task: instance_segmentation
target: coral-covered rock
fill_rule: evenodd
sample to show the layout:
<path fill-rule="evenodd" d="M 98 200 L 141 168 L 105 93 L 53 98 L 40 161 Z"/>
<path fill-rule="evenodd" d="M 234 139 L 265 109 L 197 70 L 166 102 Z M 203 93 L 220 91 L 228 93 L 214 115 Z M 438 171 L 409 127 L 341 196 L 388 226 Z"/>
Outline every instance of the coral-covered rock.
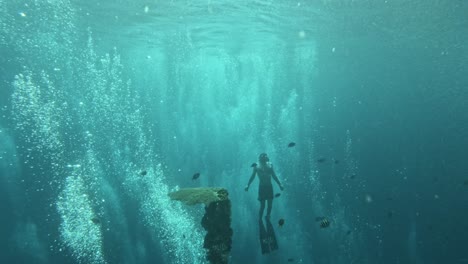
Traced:
<path fill-rule="evenodd" d="M 193 205 L 203 203 L 207 206 L 212 202 L 220 201 L 228 199 L 228 194 L 226 189 L 217 187 L 201 187 L 199 188 L 185 188 L 168 194 L 171 199 L 181 201 L 189 205 Z"/>
<path fill-rule="evenodd" d="M 174 200 L 178 200 L 190 205 L 201 203 L 205 203 L 205 213 L 201 222 L 202 227 L 207 231 L 204 241 L 204 248 L 207 249 L 207 258 L 211 264 L 227 264 L 229 259 L 229 255 L 231 248 L 233 231 L 231 227 L 231 203 L 229 199 L 227 190 L 223 188 L 186 188 L 175 192 L 169 193 L 170 198 Z"/>

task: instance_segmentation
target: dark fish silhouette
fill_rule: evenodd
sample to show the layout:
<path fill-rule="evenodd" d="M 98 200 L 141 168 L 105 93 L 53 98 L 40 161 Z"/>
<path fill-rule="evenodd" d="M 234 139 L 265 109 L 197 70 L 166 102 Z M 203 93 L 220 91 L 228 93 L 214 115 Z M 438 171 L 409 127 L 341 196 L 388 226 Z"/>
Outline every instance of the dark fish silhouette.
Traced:
<path fill-rule="evenodd" d="M 90 220 L 95 224 L 100 224 L 101 222 L 99 218 L 95 217 L 94 217 Z"/>
<path fill-rule="evenodd" d="M 276 193 L 275 196 L 275 198 L 277 198 L 281 196 L 281 193 Z"/>
<path fill-rule="evenodd" d="M 294 142 L 290 142 L 288 145 L 288 147 L 293 147 L 297 144 Z"/>
<path fill-rule="evenodd" d="M 356 177 L 356 174 L 353 174 L 348 178 L 353 179 Z"/>
<path fill-rule="evenodd" d="M 284 219 L 280 219 L 278 222 L 279 226 L 282 227 L 284 225 L 285 221 Z"/>
<path fill-rule="evenodd" d="M 195 180 L 199 178 L 200 177 L 200 173 L 196 173 L 192 176 L 192 180 Z"/>
<path fill-rule="evenodd" d="M 329 220 L 325 218 L 326 219 L 323 219 L 320 223 L 320 227 L 322 228 L 326 228 L 330 226 L 330 222 Z"/>
<path fill-rule="evenodd" d="M 290 258 L 286 261 L 290 262 L 294 262 L 294 258 Z"/>
<path fill-rule="evenodd" d="M 322 163 L 326 161 L 326 158 L 320 158 L 316 160 L 318 161 L 316 162 Z"/>
<path fill-rule="evenodd" d="M 390 211 L 387 213 L 387 216 L 390 220 L 393 216 L 393 213 L 394 212 Z"/>
<path fill-rule="evenodd" d="M 346 233 L 346 235 L 350 235 L 352 231 L 350 230 L 349 229 Z"/>
<path fill-rule="evenodd" d="M 257 162 L 256 164 L 255 162 L 251 164 L 251 166 L 252 168 L 257 167 Z"/>
<path fill-rule="evenodd" d="M 140 175 L 143 176 L 147 175 L 147 171 L 145 170 L 144 170 L 140 172 Z"/>

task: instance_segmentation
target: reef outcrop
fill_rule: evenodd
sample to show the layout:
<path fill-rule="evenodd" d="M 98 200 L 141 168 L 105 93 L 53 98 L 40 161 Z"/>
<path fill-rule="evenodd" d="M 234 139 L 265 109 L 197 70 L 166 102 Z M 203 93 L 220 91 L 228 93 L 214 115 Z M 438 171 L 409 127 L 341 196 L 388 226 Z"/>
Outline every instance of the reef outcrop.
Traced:
<path fill-rule="evenodd" d="M 201 222 L 202 227 L 207 231 L 207 233 L 204 239 L 204 247 L 207 251 L 207 260 L 213 264 L 227 264 L 229 260 L 229 256 L 231 248 L 233 231 L 231 227 L 231 203 L 228 196 L 228 192 L 225 188 L 207 187 L 202 188 L 188 188 L 182 189 L 168 194 L 171 199 L 181 201 L 189 205 L 199 204 L 201 203 L 205 204 L 205 213 Z"/>

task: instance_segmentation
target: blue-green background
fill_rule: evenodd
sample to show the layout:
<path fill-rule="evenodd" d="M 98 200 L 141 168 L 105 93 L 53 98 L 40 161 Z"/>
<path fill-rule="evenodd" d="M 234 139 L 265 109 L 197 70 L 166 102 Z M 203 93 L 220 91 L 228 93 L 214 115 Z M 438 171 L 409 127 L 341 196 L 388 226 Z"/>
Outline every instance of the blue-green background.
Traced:
<path fill-rule="evenodd" d="M 159 1 L 123 0 L 115 1 L 55 0 L 31 1 L 0 0 L 0 263 L 204 263 L 202 244 L 204 232 L 200 224 L 204 206 L 191 207 L 169 200 L 167 192 L 185 187 L 220 186 L 228 189 L 232 203 L 233 246 L 230 263 L 287 263 L 289 257 L 300 263 L 467 263 L 468 225 L 468 1 L 456 0 L 323 0 L 294 1 L 252 0 Z M 272 219 L 280 249 L 268 255 L 260 255 L 256 183 L 247 194 L 243 189 L 251 172 L 250 164 L 263 152 L 267 152 L 285 189 L 273 205 Z M 314 219 L 323 215 L 332 221 L 330 227 L 322 230 Z M 202 173 L 198 181 L 190 180 L 194 172 Z M 280 229 L 275 222 L 285 218 L 285 225 Z M 297 144 L 294 148 L 286 147 L 291 140 Z M 99 224 L 90 221 L 97 216 Z"/>

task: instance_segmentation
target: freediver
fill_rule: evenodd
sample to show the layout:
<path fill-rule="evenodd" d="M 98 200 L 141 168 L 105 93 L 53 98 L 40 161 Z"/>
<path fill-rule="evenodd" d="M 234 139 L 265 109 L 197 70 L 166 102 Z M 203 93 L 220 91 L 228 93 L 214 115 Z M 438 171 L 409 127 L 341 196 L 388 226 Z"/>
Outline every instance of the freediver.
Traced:
<path fill-rule="evenodd" d="M 284 189 L 275 173 L 272 165 L 269 161 L 269 159 L 266 153 L 259 154 L 259 166 L 253 166 L 253 171 L 251 176 L 246 187 L 245 186 L 245 191 L 248 191 L 250 185 L 253 181 L 256 175 L 258 175 L 259 181 L 258 199 L 260 202 L 259 218 L 261 221 L 265 207 L 265 201 L 268 201 L 267 213 L 265 218 L 269 220 L 271 213 L 273 198 L 273 187 L 271 181 L 272 177 L 278 185 L 281 191 Z"/>

